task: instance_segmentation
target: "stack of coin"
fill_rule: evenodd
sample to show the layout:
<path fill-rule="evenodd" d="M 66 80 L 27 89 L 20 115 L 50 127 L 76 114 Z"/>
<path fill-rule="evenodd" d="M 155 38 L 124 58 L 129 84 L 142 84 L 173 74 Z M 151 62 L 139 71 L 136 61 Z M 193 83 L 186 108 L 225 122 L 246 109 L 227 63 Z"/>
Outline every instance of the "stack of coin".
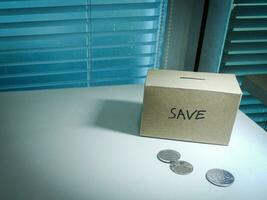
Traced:
<path fill-rule="evenodd" d="M 161 151 L 157 154 L 157 158 L 161 161 L 165 163 L 169 163 L 170 165 L 170 169 L 175 173 L 181 175 L 186 175 L 192 172 L 193 170 L 193 166 L 188 162 L 179 160 L 181 156 L 181 154 L 174 150 L 166 149 Z"/>

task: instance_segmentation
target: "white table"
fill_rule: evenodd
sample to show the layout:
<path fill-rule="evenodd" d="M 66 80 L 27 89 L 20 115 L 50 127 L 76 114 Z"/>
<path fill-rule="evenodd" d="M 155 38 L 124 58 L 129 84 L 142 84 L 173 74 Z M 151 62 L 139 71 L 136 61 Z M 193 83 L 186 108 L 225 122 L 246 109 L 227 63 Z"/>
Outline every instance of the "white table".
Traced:
<path fill-rule="evenodd" d="M 267 133 L 242 113 L 238 112 L 236 121 L 229 146 L 211 145 L 141 137 L 138 134 L 139 119 L 144 86 L 138 85 L 73 89 L 0 93 L 0 200 L 101 200 L 134 200 L 141 199 L 147 200 L 210 199 L 215 200 L 243 199 L 267 200 Z M 166 148 L 178 150 L 182 154 L 182 159 L 191 162 L 194 167 L 193 173 L 185 176 L 176 175 L 170 170 L 167 165 L 157 160 L 156 155 L 158 151 Z M 205 178 L 206 171 L 212 168 L 223 168 L 233 173 L 236 180 L 232 186 L 225 188 L 217 187 L 209 183 Z"/>

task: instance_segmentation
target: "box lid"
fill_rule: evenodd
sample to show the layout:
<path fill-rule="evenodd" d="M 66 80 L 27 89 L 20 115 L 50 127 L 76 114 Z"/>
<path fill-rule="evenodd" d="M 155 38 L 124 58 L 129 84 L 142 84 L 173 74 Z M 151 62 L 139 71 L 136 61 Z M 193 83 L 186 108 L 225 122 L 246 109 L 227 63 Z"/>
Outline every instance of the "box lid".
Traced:
<path fill-rule="evenodd" d="M 207 73 L 205 72 L 189 72 L 185 71 L 167 70 L 151 69 L 153 70 L 149 70 L 146 81 L 146 86 L 154 86 L 159 87 L 176 88 L 189 89 L 221 92 L 239 94 L 243 94 L 240 88 L 236 78 L 234 74 Z"/>

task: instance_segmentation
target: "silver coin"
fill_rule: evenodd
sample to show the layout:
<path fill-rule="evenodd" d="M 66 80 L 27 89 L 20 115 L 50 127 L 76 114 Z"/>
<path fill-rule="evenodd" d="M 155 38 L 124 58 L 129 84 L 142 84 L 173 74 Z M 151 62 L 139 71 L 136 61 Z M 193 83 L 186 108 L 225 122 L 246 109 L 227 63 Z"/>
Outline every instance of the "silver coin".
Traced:
<path fill-rule="evenodd" d="M 206 179 L 211 183 L 217 186 L 224 187 L 230 186 L 234 181 L 235 179 L 233 175 L 229 172 L 225 170 L 221 169 L 216 169 L 216 168 L 214 169 L 210 169 L 206 174 Z"/>
<path fill-rule="evenodd" d="M 192 172 L 193 171 L 193 167 L 192 164 L 188 163 L 190 162 L 182 161 L 177 161 L 170 164 L 170 169 L 175 173 L 181 175 L 186 175 Z"/>
<path fill-rule="evenodd" d="M 181 156 L 180 153 L 174 150 L 167 149 L 165 150 L 160 151 L 157 155 L 157 158 L 161 161 L 167 163 L 175 162 L 179 160 Z"/>

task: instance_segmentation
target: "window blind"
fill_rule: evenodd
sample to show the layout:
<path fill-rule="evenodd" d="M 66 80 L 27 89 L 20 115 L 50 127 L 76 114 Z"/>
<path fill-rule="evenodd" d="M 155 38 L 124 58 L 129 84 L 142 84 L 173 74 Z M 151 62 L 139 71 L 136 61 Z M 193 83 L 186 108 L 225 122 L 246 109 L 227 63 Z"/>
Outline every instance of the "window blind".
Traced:
<path fill-rule="evenodd" d="M 17 90 L 72 87 L 79 87 L 134 83 L 142 83 L 146 76 L 148 69 L 158 67 L 161 58 L 164 29 L 167 4 L 167 0 L 11 0 L 0 2 L 0 90 Z"/>
<path fill-rule="evenodd" d="M 242 84 L 243 75 L 256 74 L 267 74 L 267 0 L 235 0 L 230 20 L 229 26 L 220 68 L 220 72 L 227 73 L 235 73 L 241 86 Z M 264 128 L 266 128 L 267 118 L 267 107 L 258 100 L 245 91 L 244 92 L 240 108 L 243 111 L 251 118 Z"/>

